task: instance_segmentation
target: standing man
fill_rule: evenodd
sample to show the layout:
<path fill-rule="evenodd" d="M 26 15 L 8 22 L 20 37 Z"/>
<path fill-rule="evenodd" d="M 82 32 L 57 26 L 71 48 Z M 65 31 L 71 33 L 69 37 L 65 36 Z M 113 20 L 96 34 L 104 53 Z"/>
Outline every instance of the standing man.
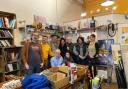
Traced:
<path fill-rule="evenodd" d="M 37 33 L 33 33 L 31 36 L 31 42 L 27 41 L 25 43 L 23 49 L 22 47 L 22 52 L 21 57 L 22 55 L 22 61 L 26 70 L 27 70 L 26 73 L 26 75 L 30 75 L 34 73 L 38 73 L 42 71 L 41 67 L 42 68 L 44 64 L 44 63 L 43 59 L 41 55 L 42 55 L 41 46 L 38 42 L 39 34 Z"/>
<path fill-rule="evenodd" d="M 51 35 L 51 40 L 50 44 L 52 52 L 53 52 L 57 49 L 58 49 L 59 46 L 58 41 L 58 36 L 56 35 Z"/>
<path fill-rule="evenodd" d="M 52 53 L 51 48 L 49 44 L 48 43 L 48 37 L 44 35 L 42 37 L 42 46 L 41 44 L 42 52 L 42 57 L 44 61 L 44 67 L 47 68 L 49 68 L 47 67 L 51 65 L 47 65 L 50 63 L 50 60 L 48 60 L 49 55 L 51 58 L 53 55 L 53 51 Z"/>
<path fill-rule="evenodd" d="M 72 38 L 68 36 L 66 39 L 67 50 L 70 51 L 71 55 L 73 54 L 74 43 L 73 45 L 72 40 Z"/>

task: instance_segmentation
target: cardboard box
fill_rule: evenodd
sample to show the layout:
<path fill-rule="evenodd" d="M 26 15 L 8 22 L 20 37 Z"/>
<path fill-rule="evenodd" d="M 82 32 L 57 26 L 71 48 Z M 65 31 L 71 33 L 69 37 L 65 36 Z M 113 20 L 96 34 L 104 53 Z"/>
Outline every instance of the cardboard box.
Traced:
<path fill-rule="evenodd" d="M 87 68 L 87 66 L 81 65 L 77 65 L 77 75 L 78 77 L 82 76 L 85 72 L 85 71 Z"/>
<path fill-rule="evenodd" d="M 55 72 L 54 73 L 59 71 L 59 67 L 53 67 L 49 69 L 51 72 Z"/>
<path fill-rule="evenodd" d="M 65 74 L 69 75 L 69 67 L 67 66 L 63 66 L 59 67 L 59 72 L 65 73 Z"/>
<path fill-rule="evenodd" d="M 58 73 L 51 74 L 53 75 L 48 76 L 48 78 L 51 82 L 53 89 L 62 89 L 60 88 L 68 84 L 69 80 L 68 76 L 67 78 L 65 74 L 57 72 Z"/>

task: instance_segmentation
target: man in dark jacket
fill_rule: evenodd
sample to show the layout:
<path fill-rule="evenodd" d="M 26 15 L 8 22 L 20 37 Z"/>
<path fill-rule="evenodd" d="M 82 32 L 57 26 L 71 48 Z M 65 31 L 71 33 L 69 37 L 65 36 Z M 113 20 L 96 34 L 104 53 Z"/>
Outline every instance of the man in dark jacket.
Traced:
<path fill-rule="evenodd" d="M 66 40 L 67 50 L 70 51 L 70 52 L 72 56 L 74 45 L 72 42 L 72 38 L 71 37 L 67 37 Z"/>

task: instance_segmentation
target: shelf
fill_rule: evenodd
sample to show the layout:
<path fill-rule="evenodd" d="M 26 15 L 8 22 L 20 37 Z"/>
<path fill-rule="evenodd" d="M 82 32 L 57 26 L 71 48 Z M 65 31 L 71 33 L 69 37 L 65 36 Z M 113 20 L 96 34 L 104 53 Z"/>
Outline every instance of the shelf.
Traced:
<path fill-rule="evenodd" d="M 10 72 L 5 72 L 5 74 L 11 73 L 14 72 L 20 71 L 18 68 L 17 70 L 9 71 Z"/>
<path fill-rule="evenodd" d="M 1 71 L 0 70 L 0 74 L 3 74 L 5 72 Z"/>
<path fill-rule="evenodd" d="M 0 11 L 0 16 L 15 16 L 15 14 L 13 13 L 8 12 Z"/>
<path fill-rule="evenodd" d="M 6 28 L 0 28 L 0 30 L 13 30 L 15 28 L 8 28 L 4 27 Z"/>
<path fill-rule="evenodd" d="M 5 49 L 13 49 L 22 48 L 24 46 L 14 46 L 10 47 L 0 47 L 0 49 L 4 48 Z"/>
<path fill-rule="evenodd" d="M 14 38 L 8 37 L 0 37 L 0 41 L 1 40 L 13 39 Z"/>
<path fill-rule="evenodd" d="M 6 63 L 9 64 L 15 63 L 20 61 L 18 60 L 13 60 L 15 61 L 10 61 Z"/>

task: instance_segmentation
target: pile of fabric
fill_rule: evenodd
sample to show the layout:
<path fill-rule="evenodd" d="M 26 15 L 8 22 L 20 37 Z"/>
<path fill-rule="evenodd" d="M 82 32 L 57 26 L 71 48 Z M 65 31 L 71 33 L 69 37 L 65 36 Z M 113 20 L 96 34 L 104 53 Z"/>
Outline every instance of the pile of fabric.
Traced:
<path fill-rule="evenodd" d="M 22 84 L 22 89 L 52 89 L 51 86 L 50 82 L 46 76 L 42 75 L 32 74 L 34 75 L 28 76 L 27 76 L 23 79 Z"/>

